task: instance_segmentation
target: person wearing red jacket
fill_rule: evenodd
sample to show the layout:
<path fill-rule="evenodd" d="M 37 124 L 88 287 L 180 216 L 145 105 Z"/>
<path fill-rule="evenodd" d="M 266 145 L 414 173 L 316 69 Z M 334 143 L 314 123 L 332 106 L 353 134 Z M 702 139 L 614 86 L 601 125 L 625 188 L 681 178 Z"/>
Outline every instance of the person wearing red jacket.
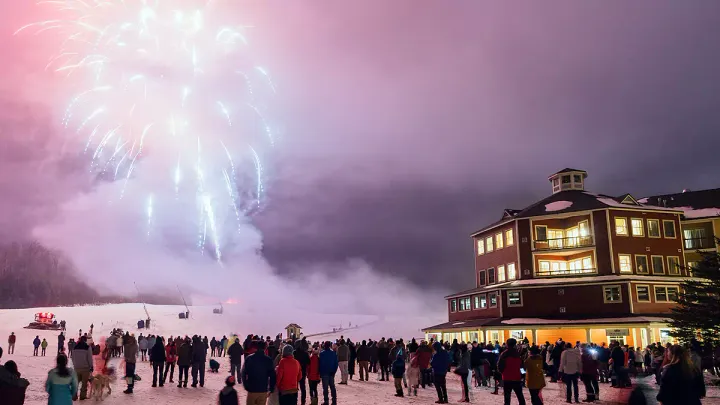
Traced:
<path fill-rule="evenodd" d="M 517 342 L 514 338 L 507 339 L 507 348 L 500 356 L 498 363 L 498 370 L 502 375 L 502 379 L 504 390 L 504 401 L 505 405 L 510 405 L 512 392 L 515 392 L 520 405 L 525 405 L 525 401 L 522 389 L 522 381 L 523 379 L 521 371 L 522 365 L 522 360 L 519 353 L 516 348 Z"/>
<path fill-rule="evenodd" d="M 430 367 L 430 363 L 432 356 L 432 348 L 423 340 L 420 345 L 416 351 L 417 360 L 418 366 L 420 370 L 421 376 L 420 375 L 421 384 L 424 390 L 426 385 L 431 385 L 432 371 Z"/>
<path fill-rule="evenodd" d="M 287 345 L 283 348 L 282 357 L 276 368 L 276 386 L 279 392 L 279 405 L 297 405 L 298 397 L 298 384 L 302 377 L 302 371 L 299 363 L 294 357 L 293 348 L 291 345 Z"/>
<path fill-rule="evenodd" d="M 16 341 L 16 336 L 13 331 L 8 339 L 8 354 L 14 354 L 15 345 Z"/>
<path fill-rule="evenodd" d="M 166 356 L 166 360 L 164 373 L 163 378 L 163 385 L 168 376 L 168 370 L 170 370 L 169 377 L 169 382 L 173 384 L 173 377 L 175 365 L 177 358 L 177 350 L 176 345 L 174 340 L 170 339 L 168 343 L 165 348 Z"/>
<path fill-rule="evenodd" d="M 310 362 L 307 373 L 308 373 L 308 378 L 310 395 L 312 404 L 317 404 L 319 399 L 318 392 L 318 386 L 321 380 L 319 369 L 319 349 L 315 346 L 310 357 Z"/>

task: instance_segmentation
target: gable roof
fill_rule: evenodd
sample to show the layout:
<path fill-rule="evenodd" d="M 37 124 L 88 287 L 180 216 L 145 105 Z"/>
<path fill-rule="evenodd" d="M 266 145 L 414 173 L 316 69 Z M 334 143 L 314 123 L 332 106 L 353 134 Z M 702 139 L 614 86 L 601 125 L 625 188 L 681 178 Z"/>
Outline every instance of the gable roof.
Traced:
<path fill-rule="evenodd" d="M 587 172 L 584 170 L 569 168 L 565 168 L 553 174 L 548 177 L 549 179 L 559 174 L 574 172 L 578 172 L 583 173 L 584 177 L 587 177 Z"/>
<path fill-rule="evenodd" d="M 706 218 L 720 216 L 720 188 L 712 189 L 694 191 L 688 191 L 680 193 L 651 196 L 639 200 L 643 203 L 659 207 L 677 208 L 683 210 L 684 214 L 687 219 L 693 219 Z"/>

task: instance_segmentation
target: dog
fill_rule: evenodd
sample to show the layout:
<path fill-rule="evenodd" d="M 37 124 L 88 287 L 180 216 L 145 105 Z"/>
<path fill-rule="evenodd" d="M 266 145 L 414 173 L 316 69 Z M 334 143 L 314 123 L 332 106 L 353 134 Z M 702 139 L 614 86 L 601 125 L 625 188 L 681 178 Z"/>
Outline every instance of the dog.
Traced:
<path fill-rule="evenodd" d="M 111 384 L 114 380 L 113 375 L 97 374 L 92 377 L 91 383 L 90 398 L 93 398 L 97 401 L 103 400 L 111 395 L 112 391 Z M 103 397 L 103 393 L 107 388 L 107 396 Z"/>

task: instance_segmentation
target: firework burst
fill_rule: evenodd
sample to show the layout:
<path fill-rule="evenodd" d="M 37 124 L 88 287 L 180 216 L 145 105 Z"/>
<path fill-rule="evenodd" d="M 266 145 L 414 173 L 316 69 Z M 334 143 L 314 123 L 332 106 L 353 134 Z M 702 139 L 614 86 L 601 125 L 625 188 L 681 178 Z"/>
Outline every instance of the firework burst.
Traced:
<path fill-rule="evenodd" d="M 263 156 L 267 156 L 275 141 L 275 134 L 268 121 L 268 102 L 277 90 L 268 71 L 252 62 L 246 34 L 248 27 L 223 23 L 228 17 L 207 0 L 48 0 L 38 2 L 38 7 L 48 7 L 54 18 L 22 26 L 16 33 L 28 32 L 54 38 L 58 41 L 57 52 L 49 58 L 46 70 L 56 73 L 72 91 L 60 122 L 67 135 L 77 140 L 89 163 L 89 169 L 99 180 L 115 182 L 120 185 L 117 198 L 136 201 L 148 239 L 166 222 L 191 221 L 196 232 L 187 235 L 203 254 L 209 254 L 220 262 L 226 236 L 263 205 L 265 193 Z M 193 211 L 180 218 L 162 218 L 163 208 L 172 205 Z M 144 177 L 149 178 L 140 185 L 134 180 Z"/>

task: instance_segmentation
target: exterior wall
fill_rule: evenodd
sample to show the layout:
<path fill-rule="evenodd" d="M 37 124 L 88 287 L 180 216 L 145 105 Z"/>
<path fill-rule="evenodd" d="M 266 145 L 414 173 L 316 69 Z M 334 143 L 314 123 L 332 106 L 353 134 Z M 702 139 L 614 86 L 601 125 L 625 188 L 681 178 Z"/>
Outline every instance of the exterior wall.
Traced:
<path fill-rule="evenodd" d="M 598 275 L 608 275 L 612 274 L 611 263 L 609 232 L 607 224 L 607 217 L 608 213 L 605 209 L 600 211 L 594 211 L 592 215 L 593 217 L 593 229 L 595 237 L 596 252 Z"/>
<path fill-rule="evenodd" d="M 640 282 L 636 283 L 631 283 L 631 292 L 633 300 L 633 311 L 637 314 L 655 314 L 670 313 L 672 308 L 676 306 L 676 303 L 672 302 L 657 302 L 655 295 L 655 287 L 678 287 L 680 290 L 680 284 L 656 283 L 645 283 Z M 644 302 L 638 301 L 636 285 L 645 286 L 649 286 L 650 296 L 650 302 Z"/>
<path fill-rule="evenodd" d="M 514 221 L 500 227 L 493 229 L 473 238 L 475 257 L 475 279 L 477 280 L 479 270 L 485 270 L 510 263 L 516 263 L 516 269 L 519 269 L 518 256 L 517 252 L 518 236 L 515 231 L 515 223 Z M 492 237 L 494 249 L 492 252 L 487 252 L 487 246 L 484 254 L 478 256 L 477 244 L 479 240 L 485 241 L 487 237 Z M 507 246 L 505 240 L 505 231 L 513 229 L 513 234 L 514 244 L 511 246 Z M 503 237 L 504 245 L 502 249 L 498 249 L 494 238 L 497 233 L 502 233 Z M 479 286 L 479 281 L 476 281 L 476 287 Z M 495 278 L 497 283 L 497 276 Z"/>
<path fill-rule="evenodd" d="M 525 279 L 530 279 L 534 277 L 532 247 L 533 235 L 530 228 L 530 219 L 522 219 L 517 221 L 518 234 L 518 238 L 519 243 L 518 247 L 519 253 L 519 262 L 518 266 L 520 278 Z"/>
<path fill-rule="evenodd" d="M 686 262 L 698 262 L 702 260 L 703 256 L 702 252 L 717 251 L 718 247 L 714 239 L 720 230 L 720 219 L 715 220 L 709 219 L 702 222 L 683 222 L 682 226 L 683 230 L 701 229 L 705 229 L 706 240 L 703 240 L 699 248 L 695 247 L 699 241 L 690 241 L 694 242 L 688 245 L 683 236 L 685 249 L 685 258 Z M 709 246 L 709 248 L 705 248 L 705 246 Z"/>
<path fill-rule="evenodd" d="M 647 211 L 640 211 L 613 209 L 609 211 L 611 229 L 611 236 L 613 259 L 616 274 L 620 272 L 618 254 L 633 254 L 633 274 L 637 274 L 634 261 L 634 255 L 646 255 L 651 266 L 651 255 L 663 255 L 665 262 L 665 275 L 669 277 L 678 277 L 687 275 L 685 269 L 681 269 L 680 275 L 669 275 L 667 267 L 667 256 L 679 257 L 680 265 L 684 266 L 682 231 L 678 214 Z M 616 236 L 615 223 L 615 217 L 627 218 L 628 228 L 631 228 L 631 218 L 643 218 L 644 236 L 640 237 L 632 236 L 631 230 L 629 236 Z M 648 237 L 647 219 L 656 219 L 660 221 L 661 233 L 661 238 L 652 238 Z M 664 238 L 663 220 L 672 220 L 675 224 L 676 238 Z M 662 276 L 662 274 L 654 274 L 651 267 L 648 273 L 643 275 Z"/>
<path fill-rule="evenodd" d="M 506 319 L 515 317 L 522 318 L 549 317 L 559 318 L 570 316 L 606 316 L 610 317 L 617 316 L 625 316 L 631 313 L 628 292 L 628 284 L 617 284 L 621 286 L 622 303 L 604 303 L 603 285 L 598 285 L 563 287 L 563 295 L 559 295 L 559 287 L 528 288 L 522 289 L 522 307 L 509 307 L 507 301 L 507 292 L 516 290 L 504 290 L 502 295 L 503 315 Z M 560 307 L 565 307 L 565 313 L 560 313 Z"/>

